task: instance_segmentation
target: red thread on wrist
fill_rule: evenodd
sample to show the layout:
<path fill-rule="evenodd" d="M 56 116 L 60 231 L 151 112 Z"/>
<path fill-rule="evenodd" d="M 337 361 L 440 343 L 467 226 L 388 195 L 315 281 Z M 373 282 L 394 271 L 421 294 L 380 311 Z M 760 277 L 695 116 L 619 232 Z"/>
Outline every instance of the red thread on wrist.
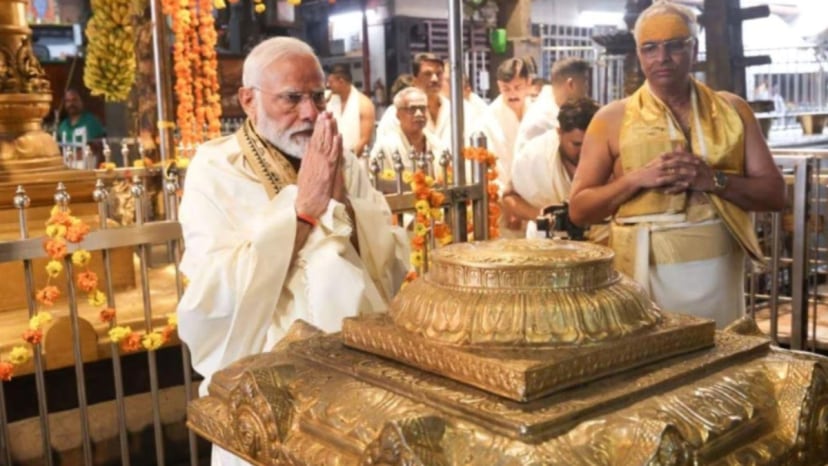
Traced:
<path fill-rule="evenodd" d="M 301 213 L 297 211 L 296 213 L 296 217 L 298 221 L 305 223 L 311 226 L 312 228 L 317 226 L 318 222 L 318 220 L 306 214 Z"/>

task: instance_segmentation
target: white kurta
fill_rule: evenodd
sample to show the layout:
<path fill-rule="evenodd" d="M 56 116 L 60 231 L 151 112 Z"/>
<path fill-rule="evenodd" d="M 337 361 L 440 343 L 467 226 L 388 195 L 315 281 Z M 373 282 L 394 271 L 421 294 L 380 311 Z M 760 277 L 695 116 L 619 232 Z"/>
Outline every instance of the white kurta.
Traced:
<path fill-rule="evenodd" d="M 297 221 L 294 206 L 297 190 L 295 185 L 288 185 L 271 200 L 245 160 L 234 134 L 201 145 L 189 168 L 180 213 L 186 250 L 181 263 L 181 269 L 190 281 L 178 307 L 179 336 L 190 348 L 193 367 L 206 378 L 199 392 L 204 395 L 212 374 L 241 358 L 266 351 L 282 338 L 294 320 L 303 319 L 327 332 L 339 331 L 343 317 L 386 310 L 388 302 L 398 288 L 407 270 L 407 241 L 403 230 L 390 226 L 390 212 L 382 195 L 372 188 L 367 177 L 357 166 L 352 156 L 347 156 L 344 168 L 349 199 L 355 211 L 360 253 L 350 244 L 351 223 L 342 204 L 332 200 L 295 261 L 291 263 Z M 214 454 L 214 464 L 247 464 L 226 452 L 221 461 Z"/>
<path fill-rule="evenodd" d="M 332 113 L 337 123 L 338 128 L 343 140 L 343 148 L 347 151 L 353 152 L 354 147 L 359 143 L 360 137 L 360 114 L 359 110 L 360 102 L 360 92 L 352 84 L 347 100 L 343 105 L 340 95 L 333 94 L 327 104 L 327 110 Z"/>
<path fill-rule="evenodd" d="M 551 85 L 544 85 L 536 100 L 530 105 L 521 122 L 515 144 L 516 149 L 519 150 L 529 141 L 544 134 L 547 131 L 558 127 L 558 121 L 557 120 L 559 108 L 554 99 Z"/>
<path fill-rule="evenodd" d="M 522 150 L 518 151 L 512 166 L 512 182 L 513 188 L 521 197 L 532 205 L 540 209 L 552 205 L 561 204 L 568 199 L 571 188 L 571 179 L 565 167 L 559 151 L 559 138 L 556 130 L 552 129 L 528 142 Z"/>
<path fill-rule="evenodd" d="M 426 126 L 424 130 L 439 141 L 446 147 L 450 147 L 451 135 L 450 101 L 444 97 L 440 96 L 441 105 L 436 120 L 432 118 L 430 112 L 426 112 Z M 378 140 L 388 133 L 393 133 L 399 130 L 399 121 L 396 115 L 397 109 L 392 105 L 386 109 L 378 124 L 376 134 L 376 139 Z"/>

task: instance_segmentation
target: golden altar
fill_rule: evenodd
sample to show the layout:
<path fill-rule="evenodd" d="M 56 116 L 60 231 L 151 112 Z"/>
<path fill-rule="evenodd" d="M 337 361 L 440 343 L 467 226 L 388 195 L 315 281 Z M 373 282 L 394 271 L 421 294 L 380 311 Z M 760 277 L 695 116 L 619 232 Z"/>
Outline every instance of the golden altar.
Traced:
<path fill-rule="evenodd" d="M 341 334 L 325 334 L 299 321 L 272 352 L 246 358 L 215 374 L 206 397 L 193 401 L 188 410 L 189 427 L 209 440 L 256 464 L 359 465 L 599 465 L 780 464 L 822 465 L 828 462 L 828 358 L 774 348 L 747 319 L 717 333 L 712 321 L 659 310 L 637 284 L 612 269 L 612 251 L 596 245 L 545 240 L 502 240 L 452 245 L 432 252 L 432 270 L 400 291 L 387 314 L 346 319 Z"/>

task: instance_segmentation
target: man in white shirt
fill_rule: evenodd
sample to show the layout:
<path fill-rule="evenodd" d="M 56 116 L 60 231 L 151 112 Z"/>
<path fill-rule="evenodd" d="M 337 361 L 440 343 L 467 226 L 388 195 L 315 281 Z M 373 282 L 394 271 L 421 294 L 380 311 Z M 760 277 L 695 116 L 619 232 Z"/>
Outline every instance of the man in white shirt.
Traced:
<path fill-rule="evenodd" d="M 442 59 L 431 53 L 420 53 L 414 58 L 412 73 L 414 77 L 413 86 L 418 88 L 426 94 L 428 102 L 427 107 L 425 131 L 448 147 L 450 143 L 451 133 L 450 102 L 441 95 L 442 78 L 444 70 Z M 393 132 L 399 127 L 399 122 L 396 117 L 396 108 L 390 107 L 383 115 L 377 127 L 377 139 L 381 138 L 386 132 Z"/>
<path fill-rule="evenodd" d="M 352 77 L 348 66 L 337 64 L 332 66 L 327 81 L 331 94 L 327 107 L 336 120 L 339 131 L 342 136 L 344 150 L 350 151 L 358 157 L 362 157 L 362 152 L 369 143 L 373 132 L 375 120 L 375 108 L 370 99 L 359 91 L 352 83 Z"/>
<path fill-rule="evenodd" d="M 327 332 L 339 331 L 343 317 L 385 311 L 407 270 L 407 242 L 403 231 L 390 226 L 390 212 L 383 196 L 373 188 L 351 154 L 344 154 L 334 118 L 325 111 L 324 78 L 320 63 L 307 43 L 287 37 L 276 37 L 258 44 L 245 61 L 239 99 L 248 119 L 238 133 L 201 144 L 188 170 L 180 214 L 186 249 L 180 267 L 190 281 L 178 307 L 179 335 L 191 350 L 193 367 L 206 378 L 199 392 L 204 395 L 212 374 L 240 358 L 272 349 L 295 320 L 303 319 Z M 213 465 L 248 464 L 214 446 Z"/>
<path fill-rule="evenodd" d="M 522 58 L 512 58 L 504 62 L 498 67 L 496 77 L 500 94 L 490 105 L 480 127 L 487 139 L 487 147 L 497 158 L 498 183 L 501 194 L 514 191 L 510 188 L 515 142 L 520 122 L 528 106 L 529 79 L 531 67 Z M 511 209 L 515 203 L 514 199 L 503 197 L 500 231 L 501 237 L 523 237 L 523 222 Z"/>
<path fill-rule="evenodd" d="M 589 93 L 589 84 L 590 64 L 584 60 L 570 57 L 555 62 L 551 71 L 551 85 L 543 86 L 535 101 L 530 107 L 520 125 L 516 142 L 516 150 L 520 150 L 528 141 L 543 134 L 556 126 L 558 107 L 568 100 L 586 97 Z"/>
<path fill-rule="evenodd" d="M 426 124 L 427 98 L 424 92 L 414 86 L 402 90 L 394 97 L 393 106 L 396 110 L 396 116 L 399 122 L 398 129 L 393 132 L 386 132 L 372 148 L 371 159 L 377 159 L 383 172 L 390 173 L 386 170 L 394 170 L 394 153 L 399 154 L 405 170 L 413 172 L 415 162 L 410 155 L 414 154 L 418 157 L 429 152 L 434 156 L 435 164 L 446 147 L 441 144 L 424 130 Z M 385 192 L 395 192 L 396 186 L 393 180 L 381 177 L 378 181 L 378 188 Z"/>

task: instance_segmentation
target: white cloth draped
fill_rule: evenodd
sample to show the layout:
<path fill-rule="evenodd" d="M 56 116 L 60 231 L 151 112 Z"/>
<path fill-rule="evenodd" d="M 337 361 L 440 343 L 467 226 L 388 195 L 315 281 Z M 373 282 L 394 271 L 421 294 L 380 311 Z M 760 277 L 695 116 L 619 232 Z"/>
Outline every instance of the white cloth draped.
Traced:
<path fill-rule="evenodd" d="M 353 226 L 342 204 L 332 200 L 295 261 L 291 263 L 297 221 L 294 206 L 297 190 L 295 185 L 288 185 L 271 200 L 245 161 L 235 135 L 202 144 L 189 167 L 180 212 L 186 250 L 181 263 L 181 270 L 189 279 L 189 284 L 178 306 L 179 336 L 190 348 L 193 367 L 206 378 L 199 391 L 204 396 L 212 374 L 242 357 L 266 351 L 282 338 L 294 320 L 303 319 L 328 332 L 340 330 L 343 317 L 385 311 L 407 270 L 408 250 L 405 232 L 390 225 L 390 211 L 382 195 L 372 188 L 369 181 L 352 156 L 346 156 L 344 169 L 349 199 L 355 212 L 360 253 L 349 242 Z M 214 464 L 247 464 L 226 452 L 221 461 L 214 454 Z"/>
<path fill-rule="evenodd" d="M 359 109 L 360 91 L 352 85 L 351 86 L 347 101 L 343 104 L 341 97 L 337 94 L 333 94 L 327 104 L 327 110 L 332 113 L 337 123 L 337 126 L 342 137 L 344 149 L 353 153 L 353 149 L 358 143 L 360 139 L 360 114 Z"/>
<path fill-rule="evenodd" d="M 511 184 L 512 167 L 516 139 L 520 121 L 514 111 L 506 105 L 502 96 L 498 96 L 489 106 L 481 124 L 481 128 L 487 139 L 487 149 L 497 156 L 498 183 L 502 192 L 506 191 Z"/>
<path fill-rule="evenodd" d="M 518 130 L 515 146 L 518 151 L 523 148 L 526 143 L 531 140 L 542 135 L 547 131 L 558 127 L 558 121 L 557 120 L 559 108 L 555 101 L 551 85 L 544 85 L 536 100 L 530 106 L 526 112 Z"/>
<path fill-rule="evenodd" d="M 480 129 L 482 121 L 488 110 L 488 104 L 480 97 L 476 93 L 471 93 L 469 98 L 464 99 L 464 146 L 470 146 L 470 139 L 472 134 Z M 450 146 L 450 140 L 448 145 Z"/>
<path fill-rule="evenodd" d="M 559 151 L 559 138 L 556 129 L 552 129 L 528 142 L 516 155 L 512 168 L 512 180 L 513 188 L 521 197 L 532 205 L 540 209 L 552 205 L 561 204 L 568 199 L 571 188 L 571 179 L 565 167 Z"/>
<path fill-rule="evenodd" d="M 721 329 L 744 315 L 745 311 L 744 290 L 744 253 L 721 219 L 717 218 L 706 222 L 690 224 L 686 223 L 663 224 L 657 223 L 641 223 L 627 227 L 613 222 L 610 235 L 612 249 L 634 247 L 636 252 L 631 270 L 624 270 L 648 291 L 651 297 L 663 310 L 691 315 L 715 320 L 717 328 Z M 697 260 L 686 261 L 664 260 L 651 248 L 651 243 L 659 240 L 659 236 L 673 234 L 688 235 L 704 239 L 704 244 L 727 244 L 721 255 Z M 632 228 L 634 234 L 619 241 L 617 235 L 621 228 Z M 700 229 L 700 224 L 714 226 L 714 230 Z M 629 244 L 631 239 L 635 244 Z"/>

